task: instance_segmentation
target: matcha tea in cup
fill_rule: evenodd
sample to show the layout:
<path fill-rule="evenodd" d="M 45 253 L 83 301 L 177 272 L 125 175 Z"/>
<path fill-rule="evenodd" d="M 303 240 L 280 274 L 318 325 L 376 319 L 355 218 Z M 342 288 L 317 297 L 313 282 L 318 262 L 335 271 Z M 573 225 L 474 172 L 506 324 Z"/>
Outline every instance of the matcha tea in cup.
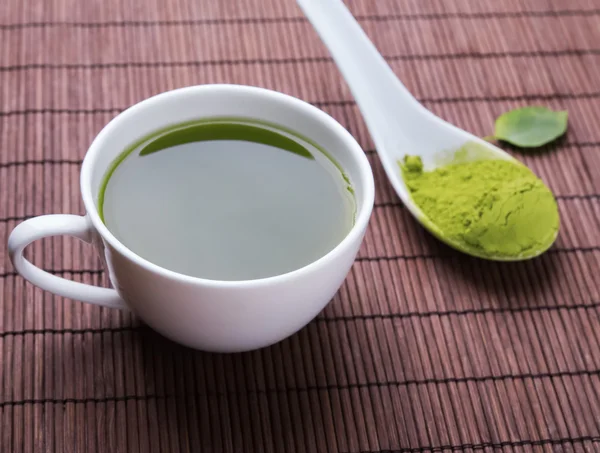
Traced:
<path fill-rule="evenodd" d="M 80 182 L 86 215 L 47 215 L 29 219 L 17 226 L 10 235 L 8 247 L 11 259 L 18 272 L 37 286 L 61 296 L 103 306 L 133 310 L 147 324 L 173 340 L 198 349 L 223 352 L 242 351 L 270 345 L 296 332 L 314 318 L 331 299 L 346 277 L 364 237 L 374 202 L 374 182 L 368 159 L 353 137 L 335 120 L 317 108 L 292 97 L 260 88 L 231 85 L 206 85 L 179 89 L 152 97 L 120 113 L 96 136 L 83 161 Z M 70 235 L 92 244 L 101 255 L 113 288 L 92 286 L 47 273 L 25 259 L 22 251 L 33 241 L 53 235 Z"/>

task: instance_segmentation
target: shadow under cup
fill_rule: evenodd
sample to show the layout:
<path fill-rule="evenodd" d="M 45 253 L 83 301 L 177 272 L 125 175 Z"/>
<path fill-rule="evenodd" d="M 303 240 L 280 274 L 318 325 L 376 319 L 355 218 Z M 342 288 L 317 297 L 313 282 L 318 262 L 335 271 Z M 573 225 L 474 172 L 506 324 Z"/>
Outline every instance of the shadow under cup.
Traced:
<path fill-rule="evenodd" d="M 249 350 L 269 345 L 285 338 L 303 327 L 322 310 L 342 284 L 358 252 L 372 211 L 374 196 L 373 174 L 365 154 L 351 135 L 335 120 L 317 108 L 295 98 L 265 89 L 233 85 L 206 85 L 179 89 L 155 96 L 135 105 L 114 118 L 100 133 L 91 145 L 82 165 L 81 187 L 89 228 L 89 239 L 95 244 L 104 260 L 111 281 L 116 291 L 103 289 L 114 294 L 110 304 L 99 298 L 87 297 L 86 293 L 77 294 L 77 299 L 102 305 L 120 306 L 131 309 L 151 327 L 174 341 L 202 350 L 228 352 Z M 317 143 L 340 165 L 352 184 L 356 205 L 355 224 L 345 238 L 331 251 L 309 265 L 288 273 L 263 279 L 240 281 L 216 281 L 186 276 L 160 267 L 136 255 L 113 236 L 100 219 L 97 203 L 104 176 L 113 162 L 128 146 L 160 129 L 191 121 L 216 117 L 233 117 L 277 124 Z M 23 273 L 24 277 L 44 288 L 48 288 Z M 101 289 L 89 286 L 89 294 Z"/>

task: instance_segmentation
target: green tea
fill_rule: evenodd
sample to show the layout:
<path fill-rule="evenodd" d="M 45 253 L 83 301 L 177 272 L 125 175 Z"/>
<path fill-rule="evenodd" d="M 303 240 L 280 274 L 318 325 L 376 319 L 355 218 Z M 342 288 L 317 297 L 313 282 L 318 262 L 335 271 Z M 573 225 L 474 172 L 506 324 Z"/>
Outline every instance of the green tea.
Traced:
<path fill-rule="evenodd" d="M 159 266 L 187 275 L 216 280 L 246 280 L 274 276 L 298 269 L 320 258 L 340 243 L 353 226 L 355 210 L 353 191 L 349 180 L 335 161 L 317 145 L 296 134 L 273 125 L 238 119 L 212 119 L 183 124 L 155 133 L 132 145 L 119 156 L 107 173 L 99 197 L 99 208 L 102 219 L 115 237 L 136 254 Z"/>

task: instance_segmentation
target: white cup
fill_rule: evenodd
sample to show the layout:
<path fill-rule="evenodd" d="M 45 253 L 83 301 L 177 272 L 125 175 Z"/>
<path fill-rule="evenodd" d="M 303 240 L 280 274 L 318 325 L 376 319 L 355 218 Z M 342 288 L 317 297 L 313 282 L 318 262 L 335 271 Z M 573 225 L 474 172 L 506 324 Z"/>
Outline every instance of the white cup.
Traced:
<path fill-rule="evenodd" d="M 44 215 L 24 221 L 11 232 L 8 244 L 10 257 L 17 271 L 27 280 L 43 289 L 58 295 L 98 305 L 132 310 L 147 324 L 170 339 L 191 347 L 208 351 L 231 352 L 255 349 L 275 343 L 298 331 L 317 315 L 331 299 L 344 281 L 362 242 L 372 210 L 374 199 L 374 181 L 369 163 L 361 147 L 341 125 L 324 112 L 300 100 L 274 91 L 253 87 L 230 85 L 205 85 L 184 88 L 160 94 L 138 103 L 115 117 L 99 134 L 91 145 L 83 161 L 80 182 L 86 215 Z M 313 140 L 329 152 L 349 176 L 355 192 L 357 211 L 355 224 L 346 237 L 331 251 L 321 258 L 297 270 L 268 278 L 244 281 L 218 281 L 186 276 L 161 267 L 138 256 L 117 240 L 100 219 L 97 207 L 98 194 L 103 178 L 112 162 L 128 145 L 157 130 L 191 120 L 218 116 L 251 118 L 281 125 Z M 23 257 L 24 248 L 35 240 L 56 235 L 71 235 L 95 246 L 103 258 L 113 289 L 97 287 L 65 279 L 46 272 L 32 264 Z"/>

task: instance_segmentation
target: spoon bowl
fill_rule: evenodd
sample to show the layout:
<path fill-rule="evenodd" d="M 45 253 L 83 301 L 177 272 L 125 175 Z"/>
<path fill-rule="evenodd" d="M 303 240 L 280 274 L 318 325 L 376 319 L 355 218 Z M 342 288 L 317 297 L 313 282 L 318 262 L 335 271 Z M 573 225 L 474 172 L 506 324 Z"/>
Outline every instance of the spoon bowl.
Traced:
<path fill-rule="evenodd" d="M 351 90 L 371 135 L 388 179 L 405 206 L 416 219 L 436 237 L 453 248 L 476 257 L 501 261 L 518 261 L 532 258 L 545 252 L 553 243 L 557 234 L 546 247 L 529 251 L 519 256 L 494 256 L 484 255 L 474 247 L 468 247 L 449 238 L 425 215 L 411 197 L 398 165 L 406 155 L 417 154 L 421 157 L 424 171 L 430 171 L 450 163 L 458 163 L 454 153 L 462 147 L 460 162 L 488 159 L 501 159 L 523 164 L 501 149 L 486 141 L 445 121 L 428 110 L 412 95 L 397 77 L 341 0 L 297 0 L 299 5 L 329 51 Z"/>

